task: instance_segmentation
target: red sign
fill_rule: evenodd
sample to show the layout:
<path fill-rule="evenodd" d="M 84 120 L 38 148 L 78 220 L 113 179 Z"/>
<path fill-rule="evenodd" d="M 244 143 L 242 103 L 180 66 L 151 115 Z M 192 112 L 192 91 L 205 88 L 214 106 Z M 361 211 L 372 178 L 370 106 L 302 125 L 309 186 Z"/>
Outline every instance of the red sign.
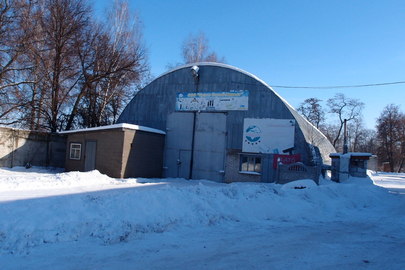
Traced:
<path fill-rule="evenodd" d="M 290 164 L 298 162 L 302 161 L 301 160 L 301 156 L 300 154 L 288 155 L 275 154 L 274 156 L 273 163 L 273 168 L 277 168 L 277 164 L 279 163 L 286 164 Z"/>

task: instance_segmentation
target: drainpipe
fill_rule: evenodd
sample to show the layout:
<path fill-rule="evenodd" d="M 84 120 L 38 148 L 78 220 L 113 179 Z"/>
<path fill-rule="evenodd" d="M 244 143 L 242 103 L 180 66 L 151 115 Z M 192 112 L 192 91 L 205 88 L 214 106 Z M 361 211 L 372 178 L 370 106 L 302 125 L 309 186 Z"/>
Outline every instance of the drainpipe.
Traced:
<path fill-rule="evenodd" d="M 347 119 L 344 119 L 344 137 L 343 150 L 343 154 L 346 154 L 348 152 L 348 148 L 347 133 Z"/>
<path fill-rule="evenodd" d="M 189 175 L 189 179 L 192 179 L 193 175 L 193 169 L 194 153 L 195 135 L 196 127 L 196 123 L 197 113 L 195 110 L 193 113 L 193 126 L 192 133 L 191 152 L 190 164 Z M 192 77 L 193 75 L 195 85 L 196 93 L 198 93 L 199 79 L 199 67 L 197 66 L 192 66 L 191 69 Z"/>

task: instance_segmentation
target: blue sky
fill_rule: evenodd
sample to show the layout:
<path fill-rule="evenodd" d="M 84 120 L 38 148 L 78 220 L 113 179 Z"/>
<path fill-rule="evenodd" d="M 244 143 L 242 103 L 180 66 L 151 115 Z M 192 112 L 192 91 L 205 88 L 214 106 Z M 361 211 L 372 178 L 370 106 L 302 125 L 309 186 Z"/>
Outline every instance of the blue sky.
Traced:
<path fill-rule="evenodd" d="M 129 1 L 132 9 L 137 10 L 143 22 L 144 41 L 148 50 L 152 75 L 157 76 L 166 71 L 167 64 L 181 61 L 180 47 L 184 39 L 191 33 L 203 32 L 208 36 L 210 48 L 226 58 L 226 63 L 247 71 L 259 77 L 270 85 L 305 86 L 323 86 L 350 85 L 405 81 L 405 0 L 301 0 L 261 1 L 179 0 L 166 1 L 152 0 Z M 337 89 L 288 89 L 272 87 L 292 105 L 296 108 L 305 98 L 317 97 L 325 101 L 339 91 L 349 97 L 359 99 L 365 103 L 364 115 L 365 123 L 368 128 L 374 128 L 376 119 L 387 104 L 393 103 L 401 106 L 405 111 L 405 84 L 377 87 Z M 95 9 L 99 11 L 109 5 L 111 1 L 96 1 Z"/>

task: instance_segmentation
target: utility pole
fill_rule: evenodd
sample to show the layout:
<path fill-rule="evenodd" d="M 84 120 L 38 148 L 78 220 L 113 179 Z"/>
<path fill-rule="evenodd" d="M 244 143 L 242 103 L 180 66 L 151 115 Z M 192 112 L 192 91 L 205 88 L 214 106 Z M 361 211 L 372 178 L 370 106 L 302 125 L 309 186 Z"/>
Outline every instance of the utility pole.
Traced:
<path fill-rule="evenodd" d="M 343 154 L 346 154 L 348 152 L 348 148 L 347 133 L 347 119 L 344 119 L 344 135 L 343 150 Z"/>

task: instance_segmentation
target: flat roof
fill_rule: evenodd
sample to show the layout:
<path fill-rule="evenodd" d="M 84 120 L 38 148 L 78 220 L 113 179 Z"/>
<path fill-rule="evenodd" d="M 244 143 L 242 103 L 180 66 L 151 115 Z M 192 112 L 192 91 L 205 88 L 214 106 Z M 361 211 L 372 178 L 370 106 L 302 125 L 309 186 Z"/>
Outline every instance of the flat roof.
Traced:
<path fill-rule="evenodd" d="M 370 157 L 373 155 L 370 153 L 354 152 L 349 152 L 345 154 L 341 153 L 332 153 L 328 156 L 333 157 L 339 157 L 343 156 L 350 157 Z"/>
<path fill-rule="evenodd" d="M 166 134 L 164 131 L 156 129 L 143 126 L 130 124 L 126 123 L 121 123 L 117 124 L 103 126 L 90 128 L 86 128 L 74 130 L 65 131 L 57 132 L 61 134 L 66 134 L 82 132 L 88 132 L 92 131 L 105 130 L 122 128 L 134 130 L 138 130 L 153 133 L 161 134 L 165 135 Z"/>

